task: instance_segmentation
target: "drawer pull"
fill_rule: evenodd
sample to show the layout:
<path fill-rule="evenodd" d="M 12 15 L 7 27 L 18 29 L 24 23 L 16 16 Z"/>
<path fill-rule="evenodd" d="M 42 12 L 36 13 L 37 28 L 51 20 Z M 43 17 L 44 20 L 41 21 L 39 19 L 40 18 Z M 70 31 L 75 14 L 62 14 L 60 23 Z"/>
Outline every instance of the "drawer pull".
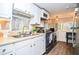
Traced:
<path fill-rule="evenodd" d="M 9 54 L 12 55 L 14 54 Z"/>
<path fill-rule="evenodd" d="M 32 47 L 32 46 L 33 45 L 29 46 Z"/>
<path fill-rule="evenodd" d="M 34 46 L 36 45 L 35 43 Z"/>
<path fill-rule="evenodd" d="M 3 49 L 2 52 L 5 52 L 6 50 L 7 49 Z"/>

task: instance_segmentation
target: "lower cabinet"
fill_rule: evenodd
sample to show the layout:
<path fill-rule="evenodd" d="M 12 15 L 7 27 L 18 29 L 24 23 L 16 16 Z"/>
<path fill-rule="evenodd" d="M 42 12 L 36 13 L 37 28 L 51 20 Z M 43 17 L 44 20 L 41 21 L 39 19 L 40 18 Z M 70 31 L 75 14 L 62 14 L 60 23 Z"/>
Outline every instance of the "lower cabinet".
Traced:
<path fill-rule="evenodd" d="M 37 36 L 39 37 L 32 38 L 28 40 L 23 41 L 12 44 L 1 47 L 0 48 L 0 54 L 3 55 L 42 55 L 45 51 L 45 36 Z"/>
<path fill-rule="evenodd" d="M 40 44 L 40 51 L 42 55 L 46 50 L 45 38 L 45 36 L 43 36 L 38 39 L 41 39 L 40 42 L 41 46 Z"/>
<path fill-rule="evenodd" d="M 25 45 L 20 47 L 18 50 L 18 47 L 17 49 L 18 45 L 16 47 L 17 50 L 15 50 L 15 54 L 18 55 L 42 55 L 45 51 L 45 37 L 43 36 L 38 36 L 40 37 L 36 37 L 32 39 L 31 38 L 28 42 L 27 40 L 26 43 L 29 42 L 29 43 Z M 19 43 L 16 43 L 17 45 Z M 23 43 L 21 45 L 24 43 L 20 42 Z"/>
<path fill-rule="evenodd" d="M 10 45 L 1 46 L 0 49 L 0 55 L 4 55 L 10 53 L 10 52 L 14 51 L 14 47 L 15 49 L 14 44 L 8 44 Z"/>
<path fill-rule="evenodd" d="M 3 55 L 16 55 L 14 51 L 13 52 L 9 52 L 9 53 Z"/>
<path fill-rule="evenodd" d="M 40 55 L 42 55 L 45 51 L 45 37 L 43 36 L 41 36 L 36 38 L 35 37 L 36 41 L 34 43 L 33 50 L 33 54 Z"/>
<path fill-rule="evenodd" d="M 39 39 L 40 38 L 35 38 L 35 42 L 34 40 L 32 51 L 33 51 L 32 54 L 35 55 L 41 55 L 41 51 L 40 47 L 41 43 Z"/>
<path fill-rule="evenodd" d="M 32 53 L 32 45 L 29 45 L 29 44 L 15 51 L 15 54 L 18 55 L 31 55 Z"/>

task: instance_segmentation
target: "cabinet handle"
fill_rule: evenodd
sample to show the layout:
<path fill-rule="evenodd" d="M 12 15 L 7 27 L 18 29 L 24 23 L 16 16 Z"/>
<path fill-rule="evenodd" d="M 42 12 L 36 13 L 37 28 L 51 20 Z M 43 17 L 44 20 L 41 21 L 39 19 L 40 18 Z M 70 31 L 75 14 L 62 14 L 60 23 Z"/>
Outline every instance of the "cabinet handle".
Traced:
<path fill-rule="evenodd" d="M 32 46 L 33 45 L 29 46 L 32 47 Z"/>
<path fill-rule="evenodd" d="M 12 55 L 14 54 L 9 54 Z"/>
<path fill-rule="evenodd" d="M 34 46 L 36 45 L 35 43 Z"/>
<path fill-rule="evenodd" d="M 2 52 L 5 52 L 6 50 L 7 49 L 3 49 Z"/>
<path fill-rule="evenodd" d="M 44 41 L 43 39 L 42 41 Z"/>

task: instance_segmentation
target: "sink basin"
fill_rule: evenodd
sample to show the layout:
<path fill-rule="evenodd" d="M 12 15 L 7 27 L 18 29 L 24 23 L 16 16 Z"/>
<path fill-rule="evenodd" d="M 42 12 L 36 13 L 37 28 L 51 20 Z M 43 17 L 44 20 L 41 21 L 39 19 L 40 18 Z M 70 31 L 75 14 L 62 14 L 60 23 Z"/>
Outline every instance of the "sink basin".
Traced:
<path fill-rule="evenodd" d="M 17 36 L 11 36 L 15 38 L 20 38 L 22 36 L 15 35 Z"/>
<path fill-rule="evenodd" d="M 13 36 L 11 37 L 18 38 L 26 37 L 30 36 L 30 34 L 28 35 L 19 35 Z"/>
<path fill-rule="evenodd" d="M 11 37 L 17 38 L 21 38 L 30 36 L 39 35 L 37 34 L 23 34 L 19 35 L 15 35 Z"/>

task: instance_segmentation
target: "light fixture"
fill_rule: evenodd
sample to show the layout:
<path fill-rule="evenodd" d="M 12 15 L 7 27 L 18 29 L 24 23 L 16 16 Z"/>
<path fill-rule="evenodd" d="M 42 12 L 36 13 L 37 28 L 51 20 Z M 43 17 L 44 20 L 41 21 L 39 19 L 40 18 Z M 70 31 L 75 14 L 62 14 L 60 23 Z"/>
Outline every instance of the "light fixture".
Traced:
<path fill-rule="evenodd" d="M 75 8 L 75 12 L 77 12 L 79 9 L 79 8 Z"/>
<path fill-rule="evenodd" d="M 75 18 L 77 18 L 77 13 L 79 10 L 79 8 L 75 8 L 74 12 L 75 16 L 74 14 Z"/>
<path fill-rule="evenodd" d="M 58 21 L 58 16 L 56 16 L 56 20 Z"/>

